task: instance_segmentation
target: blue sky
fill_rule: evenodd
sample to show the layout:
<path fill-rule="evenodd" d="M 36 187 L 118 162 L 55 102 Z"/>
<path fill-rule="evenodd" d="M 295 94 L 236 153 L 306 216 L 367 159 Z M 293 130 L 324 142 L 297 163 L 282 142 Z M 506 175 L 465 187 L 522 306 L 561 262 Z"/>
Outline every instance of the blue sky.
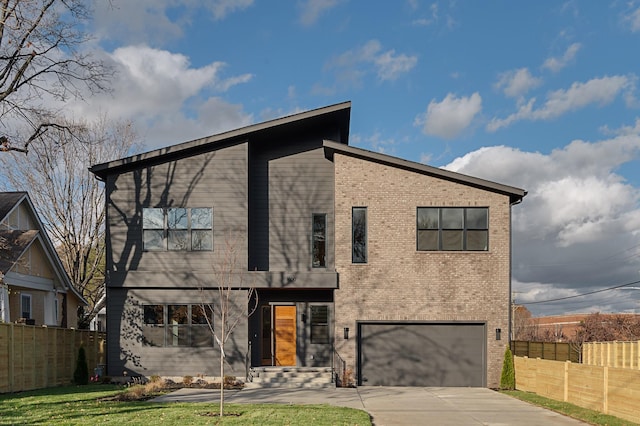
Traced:
<path fill-rule="evenodd" d="M 291 1 L 237 0 L 113 0 L 97 4 L 91 30 L 96 39 L 85 47 L 118 70 L 111 93 L 67 105 L 69 111 L 89 118 L 101 114 L 132 120 L 148 150 L 347 100 L 352 101 L 351 144 L 356 146 L 521 187 L 530 192 L 522 204 L 513 208 L 514 252 L 513 267 L 515 301 L 526 303 L 569 297 L 562 301 L 527 305 L 536 314 L 602 311 L 640 311 L 640 290 L 609 290 L 582 297 L 578 295 L 640 280 L 640 94 L 637 87 L 640 70 L 640 2 L 515 1 L 402 1 L 310 0 Z"/>

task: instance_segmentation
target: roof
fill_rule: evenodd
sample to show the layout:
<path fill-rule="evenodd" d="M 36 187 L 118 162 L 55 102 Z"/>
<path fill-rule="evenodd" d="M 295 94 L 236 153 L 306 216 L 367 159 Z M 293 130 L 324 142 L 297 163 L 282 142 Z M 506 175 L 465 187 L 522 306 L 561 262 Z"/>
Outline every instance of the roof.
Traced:
<path fill-rule="evenodd" d="M 35 230 L 0 230 L 0 273 L 6 275 L 8 271 L 12 268 L 25 251 L 37 237 L 39 231 Z"/>
<path fill-rule="evenodd" d="M 27 192 L 0 192 L 0 222 L 4 220 L 5 218 L 15 207 L 23 198 L 27 196 Z"/>
<path fill-rule="evenodd" d="M 525 190 L 518 188 L 454 172 L 431 166 L 426 165 L 363 149 L 347 146 L 343 144 L 332 141 L 324 141 L 325 154 L 328 158 L 332 157 L 334 152 L 338 152 L 343 154 L 362 159 L 388 165 L 431 176 L 499 193 L 509 196 L 511 204 L 516 204 L 522 201 L 523 197 L 527 194 Z"/>
<path fill-rule="evenodd" d="M 303 112 L 252 125 L 156 150 L 104 163 L 93 165 L 89 170 L 101 179 L 111 174 L 134 169 L 150 164 L 155 164 L 189 156 L 229 144 L 241 143 L 251 138 L 274 130 L 305 127 L 311 125 L 337 125 L 340 130 L 341 143 L 348 144 L 351 102 L 345 102 Z"/>
<path fill-rule="evenodd" d="M 80 302 L 88 305 L 87 301 L 79 292 L 71 282 L 67 273 L 42 223 L 38 214 L 33 205 L 27 192 L 0 192 L 0 222 L 23 201 L 32 215 L 35 219 L 37 229 L 29 230 L 4 230 L 0 231 L 0 241 L 8 246 L 6 247 L 0 247 L 0 272 L 5 275 L 36 238 L 41 242 L 47 256 L 60 280 L 61 284 L 79 298 Z M 8 261 L 12 264 L 7 265 Z"/>

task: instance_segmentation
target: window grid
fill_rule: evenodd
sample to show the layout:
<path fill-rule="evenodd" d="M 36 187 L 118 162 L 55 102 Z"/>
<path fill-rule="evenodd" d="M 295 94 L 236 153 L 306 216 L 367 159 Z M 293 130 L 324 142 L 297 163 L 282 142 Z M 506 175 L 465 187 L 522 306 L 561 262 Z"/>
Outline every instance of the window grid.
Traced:
<path fill-rule="evenodd" d="M 488 208 L 484 207 L 417 207 L 417 251 L 488 251 Z"/>
<path fill-rule="evenodd" d="M 166 347 L 213 347 L 213 337 L 209 327 L 209 323 L 213 328 L 213 313 L 208 306 L 192 304 L 160 304 L 156 305 L 143 305 L 143 342 L 145 346 Z M 206 320 L 209 315 L 209 321 Z"/>
<path fill-rule="evenodd" d="M 196 208 L 143 208 L 143 246 L 145 251 L 213 251 L 213 209 L 208 207 L 198 207 Z"/>

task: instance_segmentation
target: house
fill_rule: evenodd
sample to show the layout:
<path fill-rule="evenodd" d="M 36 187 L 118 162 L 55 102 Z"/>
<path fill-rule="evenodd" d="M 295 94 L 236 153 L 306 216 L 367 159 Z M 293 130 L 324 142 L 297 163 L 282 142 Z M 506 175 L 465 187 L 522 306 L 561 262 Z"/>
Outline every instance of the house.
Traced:
<path fill-rule="evenodd" d="M 511 206 L 523 200 L 524 190 L 348 146 L 351 103 L 345 102 L 94 166 L 90 169 L 106 186 L 108 373 L 175 376 L 216 373 L 220 355 L 203 329 L 202 301 L 218 306 L 216 272 L 230 239 L 238 242 L 231 276 L 236 277 L 235 294 L 246 298 L 251 287 L 258 297 L 242 306 L 248 315 L 253 302 L 258 306 L 236 329 L 225 357 L 232 374 L 242 377 L 248 367 L 334 367 L 364 385 L 497 386 L 509 333 L 510 313 Z"/>
<path fill-rule="evenodd" d="M 42 325 L 60 327 L 78 327 L 77 311 L 79 306 L 86 306 L 87 302 L 71 283 L 54 247 L 27 193 L 23 192 L 0 192 L 0 322 L 20 322 L 32 325 Z"/>

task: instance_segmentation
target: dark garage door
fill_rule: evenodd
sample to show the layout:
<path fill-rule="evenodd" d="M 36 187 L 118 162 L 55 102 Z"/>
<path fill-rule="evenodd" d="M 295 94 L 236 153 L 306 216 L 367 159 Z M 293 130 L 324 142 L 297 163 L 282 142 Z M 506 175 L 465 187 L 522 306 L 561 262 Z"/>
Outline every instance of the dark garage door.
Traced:
<path fill-rule="evenodd" d="M 358 323 L 358 385 L 409 386 L 464 387 L 486 387 L 485 373 L 486 367 L 486 332 L 484 323 L 423 323 L 386 322 L 382 323 Z"/>

